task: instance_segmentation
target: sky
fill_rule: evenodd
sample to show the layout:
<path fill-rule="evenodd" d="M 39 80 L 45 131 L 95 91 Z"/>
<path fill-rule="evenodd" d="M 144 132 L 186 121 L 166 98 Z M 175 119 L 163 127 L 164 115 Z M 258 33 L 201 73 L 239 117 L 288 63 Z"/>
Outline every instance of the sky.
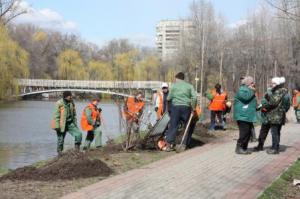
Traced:
<path fill-rule="evenodd" d="M 112 39 L 127 38 L 134 44 L 155 47 L 155 26 L 160 20 L 167 19 L 182 19 L 189 15 L 189 6 L 193 0 L 83 0 L 22 0 L 21 5 L 29 10 L 28 14 L 23 15 L 16 19 L 15 23 L 24 23 L 29 22 L 42 27 L 55 29 L 64 32 L 77 34 L 83 39 L 97 44 L 101 46 Z M 226 19 L 227 23 L 231 26 L 245 20 L 247 14 L 257 8 L 261 0 L 210 0 L 212 3 L 217 13 L 221 13 Z"/>

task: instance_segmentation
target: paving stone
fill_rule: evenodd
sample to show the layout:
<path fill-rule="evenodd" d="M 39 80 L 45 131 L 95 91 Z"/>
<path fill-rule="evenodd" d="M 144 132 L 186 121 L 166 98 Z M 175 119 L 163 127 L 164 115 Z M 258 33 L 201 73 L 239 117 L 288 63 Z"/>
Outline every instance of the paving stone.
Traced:
<path fill-rule="evenodd" d="M 236 141 L 231 140 L 227 142 L 210 144 L 187 151 L 159 161 L 151 164 L 140 169 L 133 170 L 128 172 L 99 182 L 81 189 L 62 198 L 66 199 L 77 198 L 104 198 L 119 199 L 123 198 L 130 199 L 140 198 L 144 199 L 153 198 L 186 198 L 190 199 L 209 198 L 255 198 L 286 168 L 297 158 L 300 151 L 300 141 L 299 124 L 289 123 L 282 130 L 281 145 L 288 146 L 286 150 L 278 155 L 269 155 L 264 151 L 245 156 L 234 154 Z M 271 136 L 269 135 L 265 146 L 271 146 Z M 253 148 L 258 143 L 250 143 L 248 148 Z M 257 135 L 260 129 L 256 129 Z"/>

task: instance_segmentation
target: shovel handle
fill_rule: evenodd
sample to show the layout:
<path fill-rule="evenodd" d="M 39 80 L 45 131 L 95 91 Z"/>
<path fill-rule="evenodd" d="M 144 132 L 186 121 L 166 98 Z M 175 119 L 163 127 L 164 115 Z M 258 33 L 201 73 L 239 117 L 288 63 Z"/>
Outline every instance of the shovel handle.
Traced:
<path fill-rule="evenodd" d="M 192 111 L 188 121 L 187 125 L 185 129 L 185 131 L 182 138 L 180 145 L 182 145 L 187 133 L 189 127 L 192 119 L 193 117 L 193 113 Z"/>

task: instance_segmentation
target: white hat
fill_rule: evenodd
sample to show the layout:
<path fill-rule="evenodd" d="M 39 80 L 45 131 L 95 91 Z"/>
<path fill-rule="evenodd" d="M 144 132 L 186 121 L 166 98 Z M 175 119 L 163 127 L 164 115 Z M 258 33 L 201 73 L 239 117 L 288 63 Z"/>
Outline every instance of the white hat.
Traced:
<path fill-rule="evenodd" d="M 281 77 L 279 78 L 280 80 L 280 84 L 284 84 L 286 81 L 285 77 Z"/>
<path fill-rule="evenodd" d="M 164 82 L 163 84 L 162 82 L 161 88 L 165 88 L 164 87 L 168 88 L 168 84 Z"/>
<path fill-rule="evenodd" d="M 281 84 L 281 78 L 277 77 L 273 77 L 275 78 L 271 78 L 273 79 L 271 80 L 273 84 L 276 84 L 277 86 Z"/>

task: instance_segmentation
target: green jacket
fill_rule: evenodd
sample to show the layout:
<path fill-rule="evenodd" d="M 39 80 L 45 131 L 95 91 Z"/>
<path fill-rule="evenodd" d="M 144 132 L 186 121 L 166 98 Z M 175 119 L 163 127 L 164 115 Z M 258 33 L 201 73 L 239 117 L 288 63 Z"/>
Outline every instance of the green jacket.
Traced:
<path fill-rule="evenodd" d="M 289 98 L 288 94 L 287 89 L 283 88 L 276 88 L 276 89 L 269 91 L 268 92 L 265 97 L 266 99 L 266 103 L 261 107 L 266 110 L 266 114 L 265 112 L 266 118 L 268 123 L 273 124 L 284 124 L 285 122 L 285 116 L 286 112 L 290 106 Z"/>
<path fill-rule="evenodd" d="M 195 91 L 192 85 L 182 80 L 172 84 L 167 100 L 172 102 L 172 105 L 179 106 L 179 105 L 193 107 L 191 108 L 195 109 L 197 102 L 197 96 Z"/>
<path fill-rule="evenodd" d="M 77 124 L 76 111 L 75 106 L 73 102 L 68 102 L 63 99 L 61 99 L 56 102 L 55 107 L 53 113 L 52 123 L 51 125 L 53 129 L 60 129 L 61 132 L 64 132 L 66 129 L 66 124 L 67 122 L 71 123 L 73 122 L 76 126 Z"/>
<path fill-rule="evenodd" d="M 268 122 L 267 116 L 267 112 L 263 111 L 263 108 L 268 106 L 268 101 L 265 96 L 272 91 L 268 91 L 264 96 L 261 101 L 262 107 L 260 114 L 261 114 L 261 121 L 263 124 L 267 124 Z M 283 98 L 283 106 L 285 110 L 286 113 L 289 109 L 291 105 L 290 101 L 290 97 L 289 94 L 286 94 Z"/>
<path fill-rule="evenodd" d="M 246 86 L 242 85 L 239 89 L 239 90 L 235 96 L 234 101 L 234 120 L 239 121 L 252 122 L 256 122 L 256 107 L 257 103 L 256 98 L 254 91 L 253 91 Z"/>

